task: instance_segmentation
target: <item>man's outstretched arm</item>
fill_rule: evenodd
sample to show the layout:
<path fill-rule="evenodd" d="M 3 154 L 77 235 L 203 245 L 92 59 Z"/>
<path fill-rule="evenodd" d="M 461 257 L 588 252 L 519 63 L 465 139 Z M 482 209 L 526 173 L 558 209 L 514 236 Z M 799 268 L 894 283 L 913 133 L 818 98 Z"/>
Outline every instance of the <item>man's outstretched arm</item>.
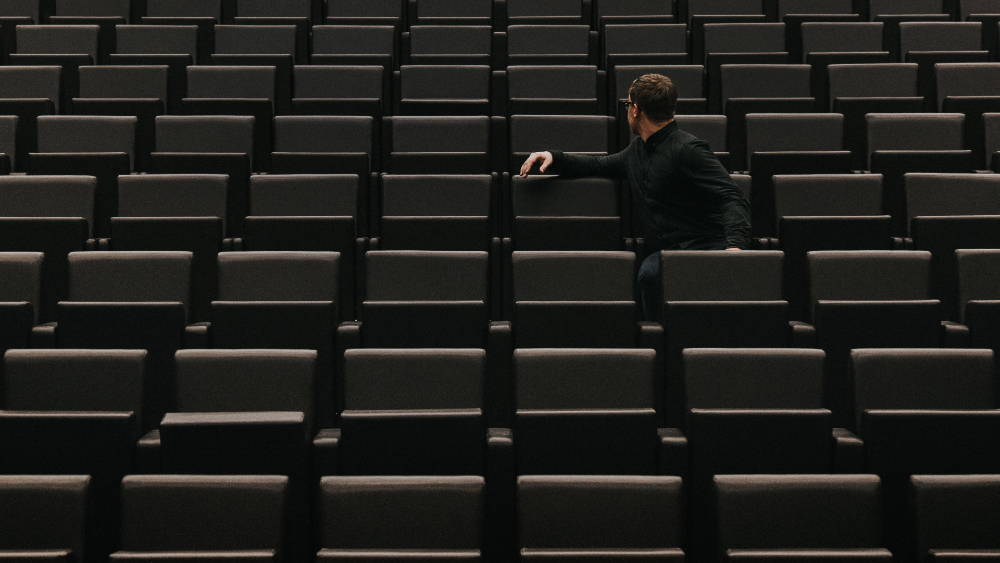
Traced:
<path fill-rule="evenodd" d="M 562 153 L 561 151 L 548 151 L 532 153 L 521 167 L 520 175 L 526 179 L 535 163 L 540 163 L 540 172 L 550 171 L 564 176 L 581 177 L 594 176 L 610 178 L 627 178 L 626 153 L 630 150 L 631 146 L 623 151 L 612 155 L 600 156 L 583 155 Z"/>

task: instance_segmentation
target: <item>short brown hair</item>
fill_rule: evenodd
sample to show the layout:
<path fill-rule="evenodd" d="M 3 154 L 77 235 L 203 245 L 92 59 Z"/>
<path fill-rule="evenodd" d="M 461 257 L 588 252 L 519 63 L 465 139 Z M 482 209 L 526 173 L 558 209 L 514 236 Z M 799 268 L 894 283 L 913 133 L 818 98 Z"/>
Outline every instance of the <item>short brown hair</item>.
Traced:
<path fill-rule="evenodd" d="M 634 81 L 629 89 L 629 94 L 633 103 L 643 111 L 651 121 L 657 122 L 668 121 L 674 117 L 677 98 L 676 88 L 668 77 L 657 74 L 645 74 Z"/>

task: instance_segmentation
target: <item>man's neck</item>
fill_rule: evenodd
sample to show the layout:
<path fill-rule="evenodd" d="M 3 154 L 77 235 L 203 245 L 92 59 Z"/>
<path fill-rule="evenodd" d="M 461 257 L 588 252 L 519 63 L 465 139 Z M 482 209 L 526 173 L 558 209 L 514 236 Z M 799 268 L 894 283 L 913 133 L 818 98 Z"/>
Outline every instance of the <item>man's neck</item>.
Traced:
<path fill-rule="evenodd" d="M 644 119 L 640 124 L 640 136 L 644 142 L 651 136 L 661 129 L 674 121 L 674 119 L 662 122 L 651 122 Z"/>

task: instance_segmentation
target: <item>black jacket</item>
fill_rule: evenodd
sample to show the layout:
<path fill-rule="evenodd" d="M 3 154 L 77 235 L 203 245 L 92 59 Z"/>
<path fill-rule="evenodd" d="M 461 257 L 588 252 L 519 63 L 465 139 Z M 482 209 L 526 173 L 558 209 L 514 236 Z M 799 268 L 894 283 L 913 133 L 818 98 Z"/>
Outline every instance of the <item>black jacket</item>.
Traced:
<path fill-rule="evenodd" d="M 579 177 L 592 176 L 627 179 L 631 187 L 634 210 L 643 229 L 647 252 L 678 248 L 678 244 L 698 239 L 726 240 L 727 245 L 746 249 L 749 244 L 749 206 L 745 197 L 712 151 L 707 143 L 679 129 L 677 122 L 671 122 L 652 135 L 644 142 L 638 137 L 623 151 L 609 156 L 584 156 L 552 151 L 553 162 L 547 170 L 562 175 Z"/>

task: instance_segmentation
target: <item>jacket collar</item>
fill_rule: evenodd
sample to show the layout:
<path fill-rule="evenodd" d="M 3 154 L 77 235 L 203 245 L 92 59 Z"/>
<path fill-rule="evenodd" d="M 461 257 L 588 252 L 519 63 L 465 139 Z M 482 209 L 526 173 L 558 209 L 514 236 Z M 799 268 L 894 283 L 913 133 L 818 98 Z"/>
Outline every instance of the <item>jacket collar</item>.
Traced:
<path fill-rule="evenodd" d="M 646 139 L 645 143 L 647 148 L 650 149 L 654 148 L 659 142 L 668 136 L 674 131 L 678 130 L 679 127 L 676 121 L 672 121 L 661 128 Z"/>

